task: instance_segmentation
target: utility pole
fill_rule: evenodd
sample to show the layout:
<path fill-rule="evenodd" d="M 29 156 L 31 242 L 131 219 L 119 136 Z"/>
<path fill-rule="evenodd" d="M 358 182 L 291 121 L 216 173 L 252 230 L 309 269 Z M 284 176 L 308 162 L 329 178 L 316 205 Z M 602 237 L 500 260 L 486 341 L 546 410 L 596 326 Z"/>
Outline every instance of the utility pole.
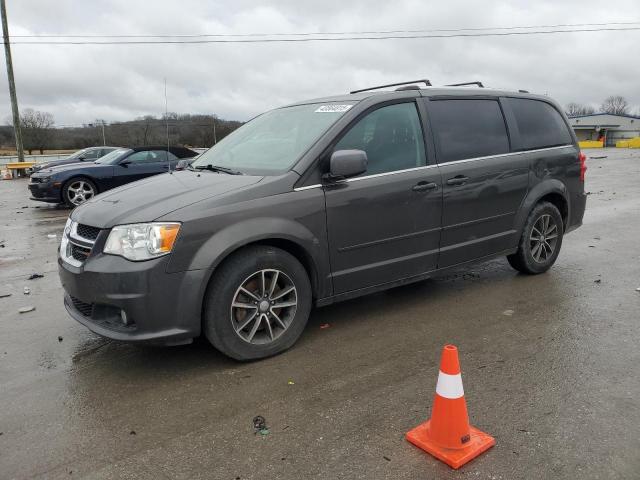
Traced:
<path fill-rule="evenodd" d="M 15 139 L 18 158 L 18 162 L 24 162 L 24 155 L 19 113 L 14 78 L 8 28 L 5 0 L 0 0 L 0 10 L 5 51 L 6 64 L 9 88 L 10 97 L 12 108 L 12 113 Z"/>
<path fill-rule="evenodd" d="M 103 146 L 106 146 L 105 128 L 105 123 L 103 119 L 101 122 L 102 132 L 103 142 Z"/>
<path fill-rule="evenodd" d="M 213 124 L 213 125 L 214 145 L 217 144 L 216 126 L 215 119 L 216 121 L 216 118 L 215 113 L 212 118 Z"/>

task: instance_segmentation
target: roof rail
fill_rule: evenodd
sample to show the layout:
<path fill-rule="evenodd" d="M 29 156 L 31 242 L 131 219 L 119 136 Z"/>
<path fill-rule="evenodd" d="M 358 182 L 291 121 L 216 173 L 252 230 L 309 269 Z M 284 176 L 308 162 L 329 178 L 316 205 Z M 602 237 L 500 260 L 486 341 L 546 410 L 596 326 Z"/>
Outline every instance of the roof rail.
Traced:
<path fill-rule="evenodd" d="M 484 88 L 484 85 L 479 81 L 473 81 L 471 82 L 467 82 L 461 83 L 444 85 L 447 86 L 455 87 L 458 86 L 464 86 L 475 85 L 479 87 L 480 88 Z"/>
<path fill-rule="evenodd" d="M 427 86 L 432 86 L 431 82 L 427 79 L 418 80 L 405 82 L 403 82 L 390 84 L 377 86 L 373 87 L 351 91 L 350 94 L 353 94 L 368 91 L 389 87 L 419 83 L 423 83 Z"/>

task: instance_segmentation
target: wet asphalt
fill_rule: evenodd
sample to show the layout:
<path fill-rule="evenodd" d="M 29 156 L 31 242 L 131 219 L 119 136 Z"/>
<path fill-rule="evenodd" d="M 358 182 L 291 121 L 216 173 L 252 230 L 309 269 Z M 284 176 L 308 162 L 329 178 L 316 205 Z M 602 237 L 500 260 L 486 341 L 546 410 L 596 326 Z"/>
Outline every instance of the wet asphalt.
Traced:
<path fill-rule="evenodd" d="M 26 180 L 0 181 L 0 291 L 0 319 L 0 479 L 25 478 L 387 479 L 482 478 L 493 479 L 625 479 L 640 478 L 640 324 L 640 150 L 588 150 L 589 157 L 586 188 L 590 192 L 584 226 L 566 237 L 556 266 L 542 276 L 523 276 L 512 270 L 504 259 L 493 260 L 408 286 L 314 311 L 305 333 L 291 350 L 275 358 L 244 364 L 227 359 L 202 340 L 187 346 L 167 348 L 134 346 L 101 339 L 70 319 L 63 308 L 55 254 L 68 210 L 28 200 Z M 466 399 L 472 424 L 496 437 L 496 446 L 457 472 L 405 442 L 404 433 L 428 418 L 437 376 L 440 350 L 446 342 L 459 346 Z M 269 435 L 255 434 L 251 420 L 258 414 L 266 418 Z M 34 312 L 17 313 L 24 306 L 35 306 Z M 43 273 L 45 278 L 26 280 L 32 273 Z"/>

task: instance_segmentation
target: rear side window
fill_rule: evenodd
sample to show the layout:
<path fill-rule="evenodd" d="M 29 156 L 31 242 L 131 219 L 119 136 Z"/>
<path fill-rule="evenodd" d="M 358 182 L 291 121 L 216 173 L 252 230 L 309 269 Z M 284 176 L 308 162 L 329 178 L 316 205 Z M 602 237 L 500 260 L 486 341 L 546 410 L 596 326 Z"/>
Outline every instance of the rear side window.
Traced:
<path fill-rule="evenodd" d="M 507 101 L 514 114 L 521 142 L 521 149 L 525 150 L 543 148 L 571 144 L 573 141 L 567 126 L 558 111 L 552 106 L 546 102 L 528 99 L 508 98 Z"/>
<path fill-rule="evenodd" d="M 433 100 L 428 103 L 428 109 L 439 152 L 439 163 L 508 153 L 510 148 L 505 122 L 499 103 L 495 100 L 485 100 L 464 99 L 460 100 Z"/>

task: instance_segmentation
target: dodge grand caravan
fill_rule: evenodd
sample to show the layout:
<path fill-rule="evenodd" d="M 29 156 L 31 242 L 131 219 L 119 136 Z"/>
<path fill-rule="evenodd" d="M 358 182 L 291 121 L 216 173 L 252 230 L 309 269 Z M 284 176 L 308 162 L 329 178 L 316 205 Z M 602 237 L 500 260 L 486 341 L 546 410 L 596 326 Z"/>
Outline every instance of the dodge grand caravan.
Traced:
<path fill-rule="evenodd" d="M 96 333 L 116 340 L 174 344 L 186 343 L 203 333 L 217 349 L 240 361 L 273 355 L 291 347 L 304 330 L 311 308 L 427 278 L 440 270 L 504 254 L 515 269 L 527 274 L 542 274 L 556 262 L 564 234 L 581 225 L 586 199 L 584 191 L 585 159 L 559 105 L 545 96 L 483 88 L 411 86 L 380 92 L 379 87 L 339 96 L 306 101 L 269 111 L 250 121 L 199 157 L 187 170 L 163 174 L 101 193 L 73 211 L 65 227 L 59 255 L 59 272 L 65 292 L 64 305 L 72 317 Z"/>

